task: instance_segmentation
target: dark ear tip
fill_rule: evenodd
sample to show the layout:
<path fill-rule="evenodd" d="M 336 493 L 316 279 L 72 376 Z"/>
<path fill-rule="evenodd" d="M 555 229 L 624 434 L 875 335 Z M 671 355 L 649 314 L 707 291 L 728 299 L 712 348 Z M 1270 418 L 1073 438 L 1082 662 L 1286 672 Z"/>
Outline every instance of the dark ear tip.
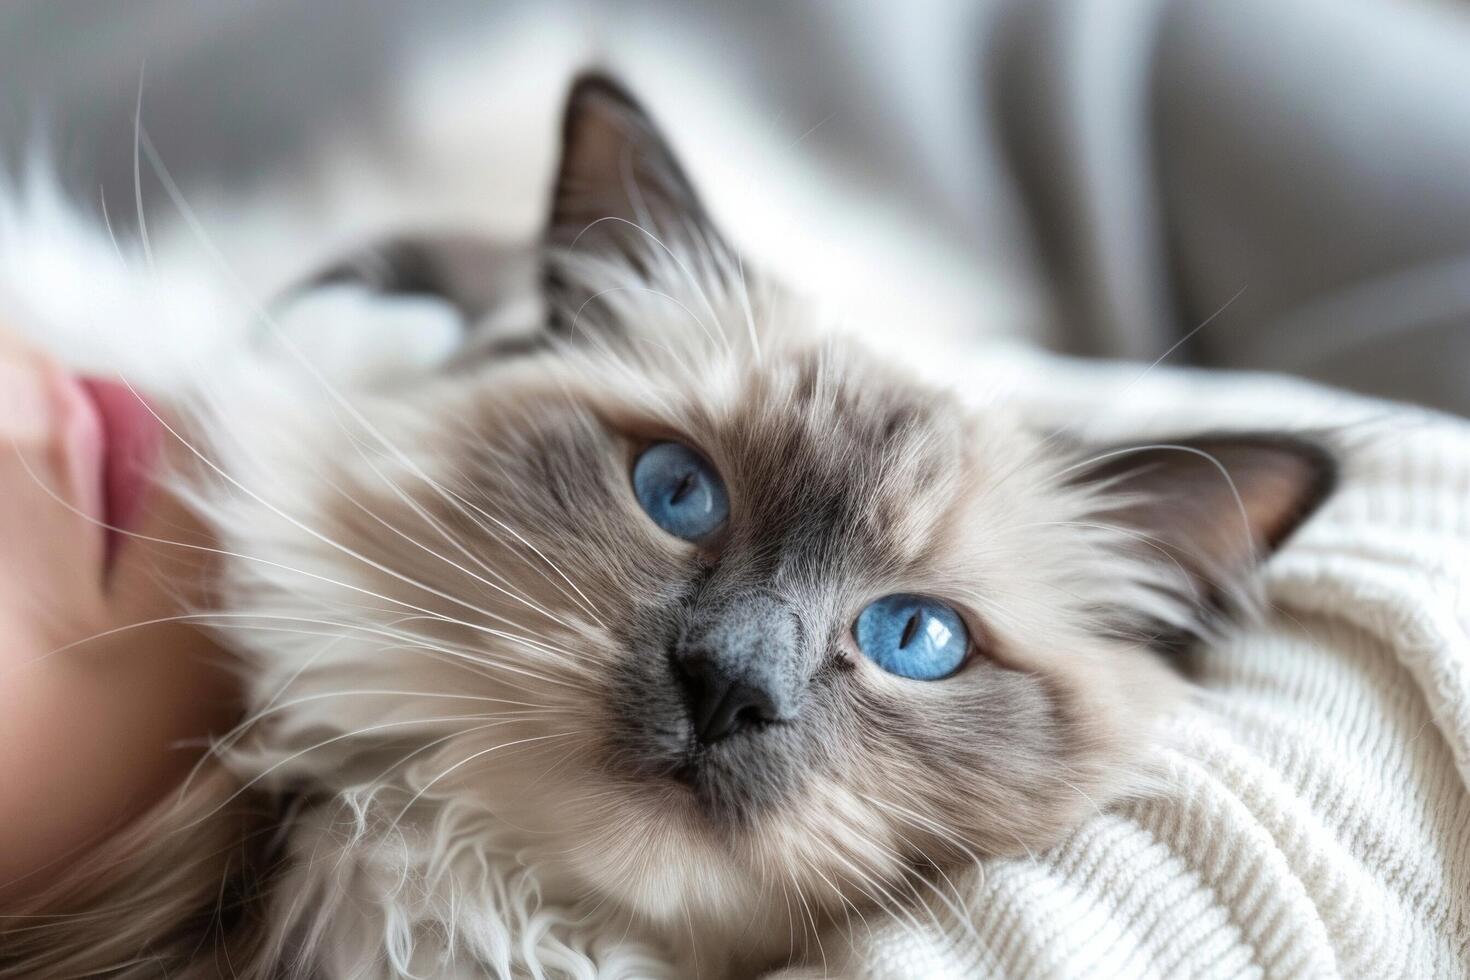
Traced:
<path fill-rule="evenodd" d="M 610 104 L 623 110 L 642 114 L 643 109 L 640 104 L 619 81 L 601 70 L 594 69 L 581 72 L 572 81 L 566 103 L 566 114 L 569 121 L 582 110 L 602 104 Z"/>
<path fill-rule="evenodd" d="M 1337 488 L 1340 477 L 1339 456 L 1325 439 L 1293 434 L 1282 433 L 1259 437 L 1262 442 L 1294 456 L 1307 470 L 1298 499 L 1298 505 L 1275 531 L 1269 544 L 1273 549 L 1281 545 L 1318 510 L 1323 503 Z"/>
<path fill-rule="evenodd" d="M 1339 478 L 1338 456 L 1325 436 L 1284 432 L 1228 433 L 1199 437 L 1198 444 L 1205 449 L 1213 445 L 1252 447 L 1256 450 L 1275 454 L 1288 467 L 1294 467 L 1290 505 L 1279 510 L 1276 519 L 1262 526 L 1264 541 L 1268 551 L 1274 551 L 1282 545 L 1313 515 L 1336 489 Z"/>

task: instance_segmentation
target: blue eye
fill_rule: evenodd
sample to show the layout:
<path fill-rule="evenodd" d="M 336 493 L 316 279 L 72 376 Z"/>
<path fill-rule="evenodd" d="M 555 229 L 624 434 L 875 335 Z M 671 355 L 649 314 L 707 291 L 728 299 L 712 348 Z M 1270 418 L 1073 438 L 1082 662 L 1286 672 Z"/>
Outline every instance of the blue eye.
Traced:
<path fill-rule="evenodd" d="M 909 594 L 893 594 L 875 600 L 859 613 L 854 629 L 857 644 L 864 654 L 887 672 L 918 680 L 936 680 L 954 673 L 964 662 L 969 644 L 967 632 L 961 618 L 950 606 L 929 597 Z"/>
<path fill-rule="evenodd" d="M 669 533 L 684 540 L 696 541 L 707 537 L 723 525 L 728 515 L 728 498 L 722 479 L 704 459 L 686 446 L 671 442 L 656 443 L 642 453 L 634 464 L 633 481 L 635 495 L 643 508 L 657 525 Z"/>

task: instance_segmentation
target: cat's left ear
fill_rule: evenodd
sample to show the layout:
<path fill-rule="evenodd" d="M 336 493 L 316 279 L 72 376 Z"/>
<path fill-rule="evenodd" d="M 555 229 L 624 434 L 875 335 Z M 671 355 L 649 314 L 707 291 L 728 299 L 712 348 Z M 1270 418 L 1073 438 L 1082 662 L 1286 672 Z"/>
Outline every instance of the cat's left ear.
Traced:
<path fill-rule="evenodd" d="M 1284 543 L 1320 506 L 1336 485 L 1337 466 L 1333 454 L 1320 443 L 1286 434 L 1250 433 L 1153 440 L 1148 443 L 1093 452 L 1078 481 L 1095 485 L 1107 503 L 1097 519 L 1121 528 L 1137 543 L 1139 556 L 1159 563 L 1176 592 L 1196 609 L 1203 623 L 1173 624 L 1186 635 L 1222 612 L 1231 612 L 1255 567 Z M 1179 638 L 1165 634 L 1163 642 Z"/>
<path fill-rule="evenodd" d="M 677 252 L 690 249 L 728 253 L 728 246 L 712 226 L 705 209 L 678 160 L 645 111 L 620 85 L 602 74 L 589 74 L 578 77 L 570 90 L 563 120 L 561 157 L 553 191 L 546 243 L 554 253 L 546 276 L 554 308 L 571 297 L 556 294 L 570 289 L 556 262 L 556 253 L 617 258 L 642 274 L 649 256 L 657 259 L 667 248 Z"/>

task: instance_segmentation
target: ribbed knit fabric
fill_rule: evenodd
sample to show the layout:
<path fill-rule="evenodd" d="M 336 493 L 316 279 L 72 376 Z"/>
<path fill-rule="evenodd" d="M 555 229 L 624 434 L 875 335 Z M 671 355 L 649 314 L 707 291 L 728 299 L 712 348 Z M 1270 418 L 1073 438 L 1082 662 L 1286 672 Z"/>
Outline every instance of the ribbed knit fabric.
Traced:
<path fill-rule="evenodd" d="M 1169 721 L 1163 792 L 1094 817 L 1063 844 L 1033 860 L 999 860 L 959 881 L 963 913 L 935 901 L 932 922 L 888 921 L 857 933 L 858 974 L 867 978 L 1074 977 L 1457 977 L 1470 975 L 1470 501 L 1470 423 L 1280 379 L 1085 365 L 1019 352 L 988 355 L 967 365 L 945 364 L 941 372 L 980 401 L 999 393 L 1017 396 L 1039 423 L 1101 441 L 1211 429 L 1290 428 L 1322 431 L 1344 449 L 1343 484 L 1324 508 L 1267 566 L 1269 611 L 1263 621 L 1179 661 L 1198 686 L 1196 700 Z"/>

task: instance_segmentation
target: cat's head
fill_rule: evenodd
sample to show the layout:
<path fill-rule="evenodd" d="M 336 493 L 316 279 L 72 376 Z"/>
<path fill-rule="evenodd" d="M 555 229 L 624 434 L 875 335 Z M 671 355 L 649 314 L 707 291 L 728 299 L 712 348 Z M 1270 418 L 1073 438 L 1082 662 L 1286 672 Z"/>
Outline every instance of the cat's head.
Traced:
<path fill-rule="evenodd" d="M 455 801 L 496 812 L 582 887 L 677 928 L 689 918 L 738 928 L 769 913 L 786 926 L 847 901 L 888 901 L 923 868 L 1044 847 L 1132 785 L 1150 725 L 1178 688 L 1159 641 L 1191 634 L 1238 599 L 1253 567 L 1317 505 L 1332 477 L 1323 453 L 1285 436 L 1217 436 L 1149 448 L 1080 451 L 962 402 L 805 321 L 803 308 L 735 256 L 645 114 L 612 84 L 586 78 L 572 91 L 548 235 L 545 286 L 551 312 L 544 339 L 456 371 L 372 416 L 342 460 L 310 459 L 320 481 L 310 526 L 350 556 L 302 534 L 290 565 L 354 590 L 298 581 L 296 599 L 372 625 L 372 642 L 316 641 L 309 663 L 282 662 L 263 689 L 292 685 L 308 699 L 283 724 L 314 744 L 333 731 L 350 732 L 327 752 L 338 766 L 354 744 L 379 746 L 373 764 L 352 769 L 405 780 L 417 805 Z"/>

